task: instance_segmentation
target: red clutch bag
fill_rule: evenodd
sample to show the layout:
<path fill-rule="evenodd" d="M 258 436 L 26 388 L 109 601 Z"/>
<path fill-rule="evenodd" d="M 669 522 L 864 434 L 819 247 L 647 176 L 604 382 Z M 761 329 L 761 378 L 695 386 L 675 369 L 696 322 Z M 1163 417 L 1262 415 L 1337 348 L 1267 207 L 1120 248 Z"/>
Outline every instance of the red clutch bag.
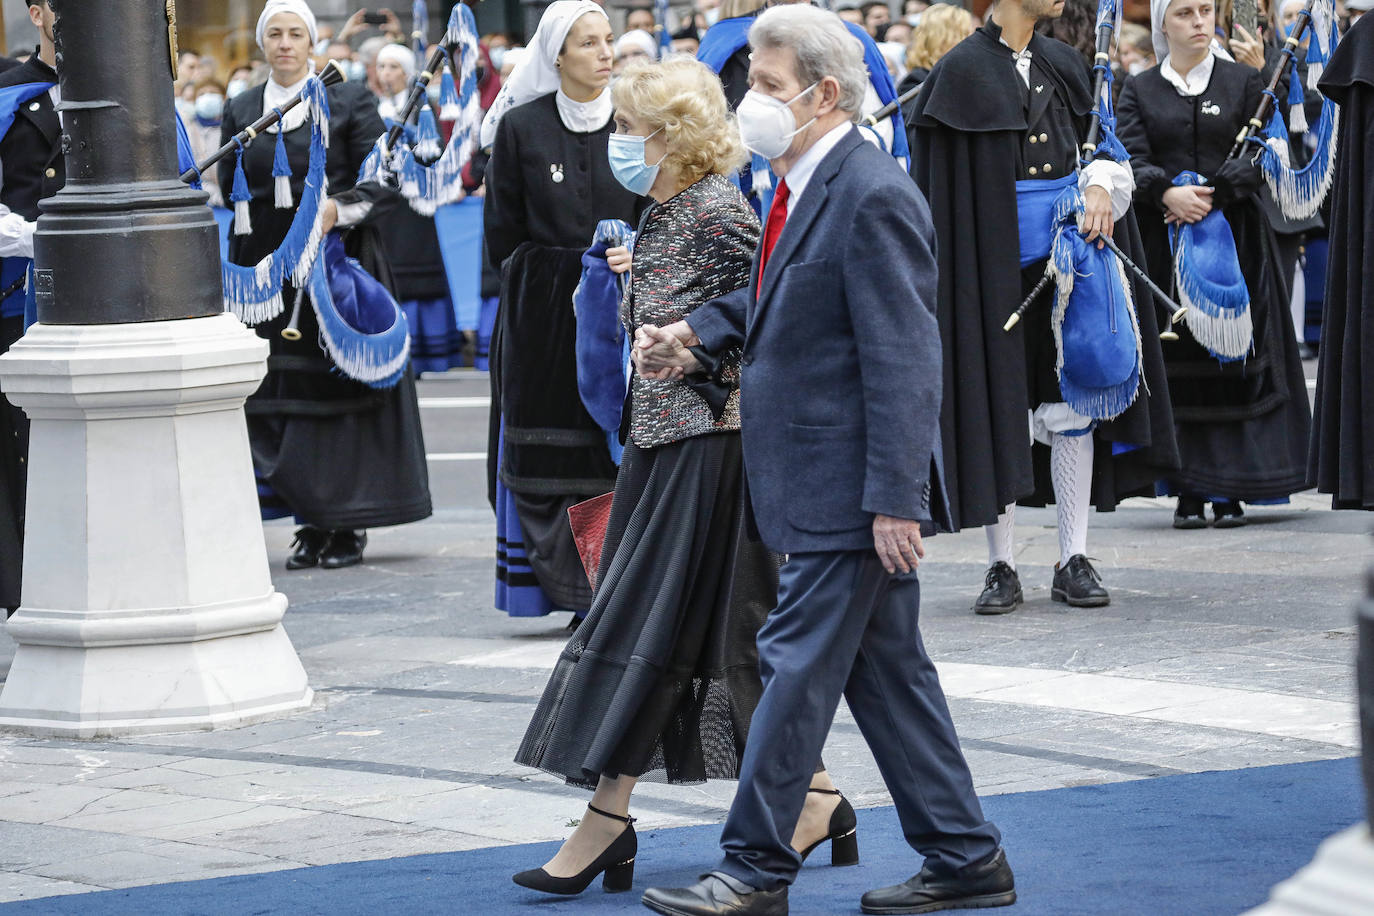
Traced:
<path fill-rule="evenodd" d="M 597 584 L 599 563 L 610 517 L 614 491 L 575 504 L 568 509 L 569 520 L 576 548 L 589 581 L 594 591 Z"/>

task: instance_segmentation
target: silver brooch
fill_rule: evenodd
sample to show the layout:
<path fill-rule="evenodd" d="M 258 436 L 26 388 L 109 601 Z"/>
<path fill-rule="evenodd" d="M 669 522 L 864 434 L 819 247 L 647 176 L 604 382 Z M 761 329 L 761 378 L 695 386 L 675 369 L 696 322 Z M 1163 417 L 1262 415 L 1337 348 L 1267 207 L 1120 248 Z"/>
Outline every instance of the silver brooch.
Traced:
<path fill-rule="evenodd" d="M 1217 116 L 1221 113 L 1220 106 L 1207 100 L 1204 100 L 1201 106 L 1200 110 L 1202 114 Z"/>
<path fill-rule="evenodd" d="M 551 164 L 550 166 L 551 178 L 554 183 L 561 183 L 564 179 L 564 169 L 562 164 Z"/>
<path fill-rule="evenodd" d="M 1035 86 L 1035 92 L 1039 93 L 1043 92 L 1044 88 L 1046 87 L 1042 84 Z"/>

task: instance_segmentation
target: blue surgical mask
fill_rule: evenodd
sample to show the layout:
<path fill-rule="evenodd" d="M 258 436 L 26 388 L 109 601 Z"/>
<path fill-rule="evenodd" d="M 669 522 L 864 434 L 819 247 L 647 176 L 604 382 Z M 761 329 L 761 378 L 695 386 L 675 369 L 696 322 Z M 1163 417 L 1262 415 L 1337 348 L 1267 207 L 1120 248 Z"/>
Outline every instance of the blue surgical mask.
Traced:
<path fill-rule="evenodd" d="M 237 78 L 229 81 L 226 90 L 226 97 L 230 100 L 248 89 L 248 83 L 247 79 Z"/>
<path fill-rule="evenodd" d="M 346 67 L 346 78 L 352 82 L 361 82 L 366 80 L 366 65 L 361 62 L 356 60 L 347 62 Z"/>
<path fill-rule="evenodd" d="M 662 128 L 645 137 L 616 133 L 609 135 L 608 148 L 609 164 L 616 179 L 628 190 L 637 195 L 645 196 L 655 182 L 662 160 L 652 165 L 646 163 L 645 148 L 646 140 L 660 132 Z"/>
<path fill-rule="evenodd" d="M 195 115 L 200 121 L 208 123 L 215 123 L 221 120 L 225 98 L 218 93 L 203 93 L 195 98 Z"/>
<path fill-rule="evenodd" d="M 489 49 L 489 55 L 494 70 L 498 72 L 502 69 L 503 62 L 507 49 L 504 45 Z"/>

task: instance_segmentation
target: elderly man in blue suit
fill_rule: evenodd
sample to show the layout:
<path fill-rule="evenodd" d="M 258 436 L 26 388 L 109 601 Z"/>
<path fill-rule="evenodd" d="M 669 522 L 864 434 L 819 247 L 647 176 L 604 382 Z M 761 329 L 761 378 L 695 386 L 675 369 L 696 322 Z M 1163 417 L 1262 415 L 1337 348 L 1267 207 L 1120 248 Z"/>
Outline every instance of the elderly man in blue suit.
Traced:
<path fill-rule="evenodd" d="M 1011 904 L 1016 896 L 997 828 L 984 819 L 937 675 L 920 637 L 918 562 L 924 555 L 921 530 L 949 524 L 940 472 L 939 417 L 942 384 L 933 231 L 927 204 L 905 172 L 854 128 L 867 81 L 859 45 L 835 15 L 806 5 L 767 9 L 751 28 L 750 91 L 736 113 L 745 144 L 768 159 L 780 180 L 748 287 L 697 309 L 685 323 L 637 329 L 635 355 L 640 373 L 660 377 L 701 371 L 692 347 L 716 354 L 742 345 L 742 436 L 747 479 L 757 531 L 773 550 L 790 556 L 781 573 L 779 604 L 757 636 L 765 691 L 751 722 L 739 787 L 722 835 L 723 862 L 691 888 L 650 888 L 642 900 L 652 910 L 673 916 L 787 913 L 787 891 L 802 862 L 790 844 L 811 776 L 843 693 L 895 802 L 906 840 L 925 859 L 921 871 L 905 883 L 865 893 L 860 905 L 865 913 L 904 913 Z"/>

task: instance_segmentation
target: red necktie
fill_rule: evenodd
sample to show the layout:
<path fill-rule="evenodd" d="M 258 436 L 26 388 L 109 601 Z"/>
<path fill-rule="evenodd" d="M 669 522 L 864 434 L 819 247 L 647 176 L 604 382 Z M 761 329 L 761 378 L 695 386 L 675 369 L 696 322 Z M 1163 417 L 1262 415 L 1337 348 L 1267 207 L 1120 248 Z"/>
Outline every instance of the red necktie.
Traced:
<path fill-rule="evenodd" d="M 778 186 L 769 211 L 765 227 L 762 254 L 760 260 L 758 289 L 755 297 L 761 295 L 763 273 L 769 258 L 785 226 L 788 211 L 787 204 L 790 192 L 784 178 Z"/>

